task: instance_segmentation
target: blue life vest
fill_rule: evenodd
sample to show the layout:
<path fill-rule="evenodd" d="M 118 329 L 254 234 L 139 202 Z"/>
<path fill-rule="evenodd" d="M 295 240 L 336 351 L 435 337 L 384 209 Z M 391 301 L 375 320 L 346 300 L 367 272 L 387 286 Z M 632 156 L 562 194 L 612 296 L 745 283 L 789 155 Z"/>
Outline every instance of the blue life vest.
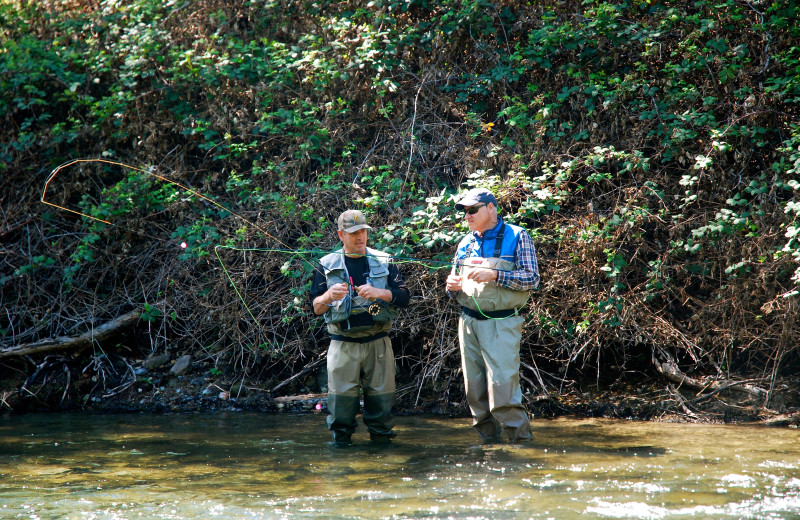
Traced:
<path fill-rule="evenodd" d="M 457 260 L 460 261 L 468 257 L 477 257 L 488 258 L 495 257 L 515 263 L 515 254 L 520 234 L 525 230 L 518 226 L 504 222 L 501 218 L 498 218 L 498 223 L 493 229 L 486 232 L 483 237 L 478 237 L 473 233 L 466 235 L 460 242 L 457 251 Z M 497 243 L 498 236 L 500 236 L 500 244 Z"/>
<path fill-rule="evenodd" d="M 459 244 L 456 257 L 457 268 L 462 277 L 462 289 L 456 296 L 457 301 L 465 308 L 481 313 L 522 309 L 527 302 L 530 292 L 510 289 L 499 285 L 495 282 L 479 283 L 469 279 L 467 275 L 473 270 L 484 269 L 496 269 L 500 271 L 511 271 L 517 268 L 515 258 L 520 235 L 525 229 L 515 225 L 506 223 L 499 218 L 499 223 L 480 238 L 473 233 L 464 237 Z"/>

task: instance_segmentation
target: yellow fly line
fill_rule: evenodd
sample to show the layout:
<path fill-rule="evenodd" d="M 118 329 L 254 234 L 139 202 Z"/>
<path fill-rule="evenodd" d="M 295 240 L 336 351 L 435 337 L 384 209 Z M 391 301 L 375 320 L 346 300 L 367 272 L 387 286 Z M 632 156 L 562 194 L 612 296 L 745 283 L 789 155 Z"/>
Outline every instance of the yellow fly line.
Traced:
<path fill-rule="evenodd" d="M 86 163 L 102 163 L 122 167 L 149 175 L 159 180 L 173 185 L 214 205 L 219 208 L 236 216 L 288 249 L 287 245 L 261 227 L 237 212 L 223 206 L 217 202 L 199 192 L 188 187 L 180 183 L 150 171 L 124 163 L 105 159 L 93 158 L 85 158 L 83 159 L 76 159 L 62 164 L 53 170 L 46 180 L 41 198 L 41 202 L 47 205 L 97 221 L 112 225 L 111 222 L 53 203 L 46 200 L 47 191 L 51 183 L 61 171 L 77 164 Z"/>
<path fill-rule="evenodd" d="M 326 252 L 319 250 L 300 250 L 292 248 L 260 226 L 245 217 L 239 213 L 224 206 L 205 195 L 176 181 L 148 170 L 117 161 L 97 158 L 83 158 L 69 161 L 58 166 L 52 171 L 45 182 L 40 201 L 46 205 L 96 221 L 115 226 L 120 225 L 46 200 L 48 188 L 62 171 L 77 164 L 92 163 L 100 163 L 124 168 L 142 173 L 164 182 L 171 184 L 239 218 L 279 244 L 285 249 L 242 248 L 215 245 L 215 254 L 225 274 L 248 313 L 254 321 L 257 321 L 253 315 L 238 288 L 229 273 L 217 250 L 221 248 L 242 251 L 253 251 L 276 252 L 297 255 L 314 269 L 315 267 L 305 256 L 311 254 L 322 254 Z M 392 256 L 393 261 L 401 263 L 440 264 L 439 268 L 427 264 L 427 268 L 438 269 L 445 268 L 456 264 L 451 262 Z M 497 270 L 488 266 L 487 269 Z"/>

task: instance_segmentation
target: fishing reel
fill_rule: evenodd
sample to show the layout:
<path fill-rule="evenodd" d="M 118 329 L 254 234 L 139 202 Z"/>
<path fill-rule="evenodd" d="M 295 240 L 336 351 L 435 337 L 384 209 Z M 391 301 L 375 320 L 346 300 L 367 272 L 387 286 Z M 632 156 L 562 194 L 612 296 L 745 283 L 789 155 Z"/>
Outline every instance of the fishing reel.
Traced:
<path fill-rule="evenodd" d="M 381 305 L 379 303 L 375 302 L 368 307 L 368 311 L 370 315 L 375 316 L 376 316 L 380 313 L 381 309 Z"/>

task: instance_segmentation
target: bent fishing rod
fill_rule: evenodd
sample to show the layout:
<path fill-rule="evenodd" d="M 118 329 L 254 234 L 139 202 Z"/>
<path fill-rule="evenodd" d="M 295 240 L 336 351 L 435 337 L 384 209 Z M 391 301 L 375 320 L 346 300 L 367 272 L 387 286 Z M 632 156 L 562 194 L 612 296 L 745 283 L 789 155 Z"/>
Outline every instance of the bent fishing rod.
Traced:
<path fill-rule="evenodd" d="M 315 265 L 306 258 L 308 256 L 330 254 L 332 252 L 316 249 L 298 249 L 292 248 L 259 225 L 232 209 L 224 206 L 206 195 L 185 185 L 149 170 L 130 165 L 119 161 L 97 158 L 82 158 L 65 162 L 53 169 L 45 182 L 40 200 L 43 204 L 115 227 L 121 228 L 139 235 L 162 240 L 120 224 L 103 219 L 46 200 L 48 190 L 51 184 L 62 171 L 78 164 L 97 163 L 120 167 L 148 175 L 158 180 L 172 185 L 213 205 L 226 212 L 237 217 L 279 244 L 283 248 L 243 248 L 225 245 L 218 245 L 214 246 L 215 255 L 234 290 L 251 318 L 257 323 L 256 319 L 238 288 L 219 254 L 218 249 L 228 249 L 238 251 L 265 252 L 273 252 L 298 256 L 312 268 L 316 268 L 319 264 Z M 440 269 L 449 267 L 456 269 L 465 266 L 460 262 L 417 258 L 408 256 L 388 255 L 391 260 L 398 264 L 413 263 L 422 265 L 433 264 L 439 267 L 427 266 L 433 269 Z M 505 272 L 510 271 L 488 266 L 474 265 L 470 267 Z M 188 245 L 184 242 L 179 245 L 185 249 Z M 373 255 L 365 254 L 360 256 L 370 257 Z"/>

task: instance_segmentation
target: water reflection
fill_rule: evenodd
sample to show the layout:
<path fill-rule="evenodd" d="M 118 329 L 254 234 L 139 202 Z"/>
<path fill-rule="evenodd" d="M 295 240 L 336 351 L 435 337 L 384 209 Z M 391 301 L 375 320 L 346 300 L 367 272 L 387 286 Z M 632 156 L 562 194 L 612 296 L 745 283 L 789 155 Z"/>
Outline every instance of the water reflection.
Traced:
<path fill-rule="evenodd" d="M 480 445 L 467 420 L 426 417 L 398 417 L 398 440 L 392 447 L 370 446 L 363 428 L 356 434 L 356 445 L 347 449 L 330 448 L 322 415 L 290 416 L 240 414 L 153 416 L 143 415 L 92 416 L 61 414 L 0 417 L 0 518 L 53 519 L 124 519 L 436 518 L 492 519 L 681 518 L 800 518 L 800 445 L 797 430 L 734 426 L 687 425 L 590 420 L 534 420 L 534 442 L 528 445 Z"/>

